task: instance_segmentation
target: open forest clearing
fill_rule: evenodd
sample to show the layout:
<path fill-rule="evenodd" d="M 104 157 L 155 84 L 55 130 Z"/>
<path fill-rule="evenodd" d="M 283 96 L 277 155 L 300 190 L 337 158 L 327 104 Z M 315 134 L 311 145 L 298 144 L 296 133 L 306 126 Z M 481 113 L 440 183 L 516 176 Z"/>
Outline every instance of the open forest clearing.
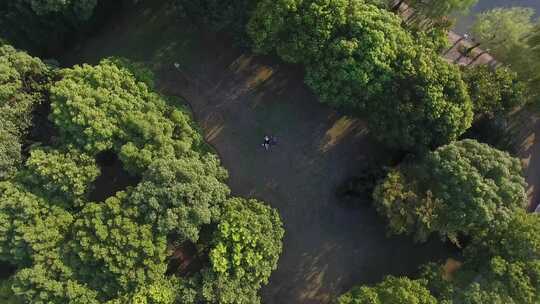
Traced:
<path fill-rule="evenodd" d="M 269 285 L 262 290 L 264 303 L 330 303 L 332 299 L 358 282 L 377 282 L 386 274 L 403 275 L 416 273 L 419 264 L 444 258 L 452 254 L 447 246 L 435 240 L 427 244 L 415 245 L 406 237 L 386 238 L 384 222 L 369 205 L 350 206 L 335 195 L 336 187 L 373 161 L 387 162 L 376 142 L 369 138 L 365 125 L 359 120 L 346 116 L 319 104 L 302 81 L 301 72 L 289 66 L 233 48 L 226 38 L 185 26 L 172 12 L 166 1 L 158 1 L 147 7 L 140 7 L 128 13 L 66 58 L 67 65 L 83 62 L 96 62 L 100 58 L 119 55 L 155 66 L 158 79 L 157 85 L 165 95 L 181 96 L 191 105 L 207 139 L 217 151 L 230 175 L 228 182 L 234 194 L 264 200 L 279 210 L 285 226 L 284 250 L 277 271 L 272 275 Z M 276 135 L 280 141 L 276 147 L 266 153 L 259 144 L 266 133 Z M 175 70 L 173 62 L 180 62 L 182 71 Z"/>
<path fill-rule="evenodd" d="M 481 0 L 231 0 L 69 0 L 7 0 L 0 4 L 0 304 L 262 304 L 537 304 L 540 300 L 540 216 L 534 212 L 540 195 L 540 23 L 533 8 L 520 7 L 496 8 L 477 14 L 468 36 L 454 34 L 452 17 L 465 13 Z"/>

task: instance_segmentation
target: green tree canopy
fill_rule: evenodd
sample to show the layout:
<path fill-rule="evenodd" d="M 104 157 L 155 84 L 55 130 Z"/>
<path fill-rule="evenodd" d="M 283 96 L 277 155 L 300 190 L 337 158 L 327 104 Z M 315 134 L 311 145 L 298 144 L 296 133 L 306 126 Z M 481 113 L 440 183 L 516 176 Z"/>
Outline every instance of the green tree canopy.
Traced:
<path fill-rule="evenodd" d="M 118 192 L 115 197 L 110 197 L 103 203 L 93 203 L 87 204 L 78 216 L 73 226 L 71 239 L 66 250 L 66 254 L 69 260 L 68 264 L 72 267 L 77 280 L 85 283 L 93 289 L 98 291 L 101 299 L 111 299 L 126 293 L 134 292 L 138 286 L 144 286 L 160 279 L 166 271 L 166 262 L 165 264 L 167 240 L 165 235 L 154 234 L 151 225 L 140 223 L 136 221 L 138 214 L 132 214 L 129 208 L 125 208 L 123 204 L 128 195 L 123 192 Z"/>
<path fill-rule="evenodd" d="M 176 301 L 177 295 L 177 285 L 176 279 L 164 279 L 157 281 L 150 285 L 142 286 L 134 293 L 107 302 L 107 304 L 122 304 L 126 303 L 141 304 L 172 304 L 179 303 Z"/>
<path fill-rule="evenodd" d="M 540 71 L 540 53 L 540 23 L 539 21 L 529 38 L 528 42 L 528 46 L 530 47 L 532 55 L 530 62 L 533 71 L 537 71 L 532 73 L 528 80 L 529 80 L 530 93 L 532 94 L 536 101 L 540 101 Z"/>
<path fill-rule="evenodd" d="M 66 233 L 73 221 L 72 215 L 60 208 L 51 205 L 43 198 L 27 191 L 20 185 L 9 182 L 0 182 L 0 259 L 19 266 L 27 266 L 37 261 L 47 260 L 52 251 L 64 242 Z"/>
<path fill-rule="evenodd" d="M 41 103 L 46 97 L 46 93 L 49 87 L 51 74 L 50 69 L 37 58 L 30 56 L 24 52 L 16 50 L 7 44 L 0 46 L 0 108 L 2 115 L 2 121 L 13 123 L 13 129 L 8 129 L 19 135 L 23 134 L 31 124 L 31 113 L 35 105 Z"/>
<path fill-rule="evenodd" d="M 505 224 L 516 210 L 523 208 L 526 203 L 525 183 L 520 161 L 507 153 L 472 140 L 464 140 L 441 147 L 427 155 L 418 162 L 403 164 L 389 173 L 385 180 L 378 185 L 374 192 L 374 199 L 378 211 L 388 219 L 390 232 L 398 234 L 404 233 L 413 234 L 419 240 L 426 240 L 431 233 L 436 232 L 443 238 L 447 238 L 459 244 L 458 238 L 460 234 L 481 237 L 496 226 Z"/>
<path fill-rule="evenodd" d="M 474 108 L 475 116 L 485 115 L 492 116 L 495 114 L 502 114 L 507 113 L 526 102 L 525 91 L 525 84 L 517 79 L 517 74 L 506 68 L 501 67 L 494 70 L 490 67 L 486 65 L 479 65 L 465 69 L 463 73 Z"/>
<path fill-rule="evenodd" d="M 202 143 L 202 137 L 192 128 L 189 116 L 181 110 L 171 110 L 161 96 L 150 91 L 144 83 L 138 82 L 128 70 L 119 67 L 110 61 L 104 60 L 97 66 L 83 65 L 61 71 L 63 78 L 51 88 L 52 110 L 51 117 L 60 130 L 64 139 L 92 155 L 111 149 L 118 153 L 126 169 L 132 173 L 142 173 L 155 158 L 174 158 L 190 153 Z"/>
<path fill-rule="evenodd" d="M 30 156 L 26 162 L 26 168 L 28 169 L 21 172 L 22 178 L 27 184 L 33 187 L 38 191 L 46 192 L 48 196 L 62 202 L 65 208 L 80 207 L 86 200 L 86 195 L 89 193 L 91 184 L 99 175 L 100 171 L 94 159 L 73 149 L 69 149 L 65 152 L 44 148 L 37 148 L 30 151 Z"/>
<path fill-rule="evenodd" d="M 12 133 L 6 130 L 1 121 L 2 120 L 0 117 L 0 180 L 4 180 L 16 172 L 16 167 L 20 164 L 22 160 L 21 151 L 21 144 L 18 137 Z"/>
<path fill-rule="evenodd" d="M 338 300 L 338 304 L 438 304 L 437 300 L 426 287 L 426 282 L 421 280 L 411 280 L 405 277 L 398 278 L 391 276 L 387 276 L 382 282 L 372 287 L 364 286 L 355 287 L 348 292 L 342 295 Z"/>
<path fill-rule="evenodd" d="M 478 238 L 474 238 L 465 250 L 464 256 L 465 261 L 450 278 L 443 279 L 441 268 L 434 266 L 429 267 L 425 274 L 430 280 L 429 288 L 443 300 L 449 303 L 468 303 L 472 304 L 491 303 L 534 304 L 540 300 L 540 236 L 537 232 L 540 219 L 536 214 L 526 214 L 524 210 L 518 210 L 507 224 L 495 226 L 487 235 Z"/>
<path fill-rule="evenodd" d="M 351 3 L 350 7 L 343 5 L 343 10 L 347 10 L 345 21 L 346 25 L 342 27 L 344 35 L 333 37 L 327 48 L 323 46 L 324 53 L 307 67 L 306 83 L 311 87 L 324 103 L 358 111 L 366 110 L 367 103 L 376 98 L 380 98 L 383 94 L 388 82 L 395 76 L 396 67 L 399 63 L 401 55 L 400 49 L 412 48 L 412 37 L 401 26 L 401 20 L 395 15 L 377 7 L 359 1 Z M 299 56 L 302 56 L 302 50 L 300 46 Z M 314 36 L 313 41 L 320 40 Z"/>
<path fill-rule="evenodd" d="M 64 70 L 56 76 L 57 82 L 49 86 L 50 75 L 45 75 L 43 83 L 34 81 L 24 65 L 0 65 L 0 91 L 10 103 L 14 96 L 25 94 L 39 102 L 50 94 L 52 105 L 51 119 L 61 131 L 54 147 L 34 145 L 29 147 L 29 157 L 17 172 L 6 174 L 0 182 L 0 259 L 18 267 L 17 271 L 9 282 L 12 292 L 5 295 L 25 303 L 47 304 L 51 303 L 106 304 L 136 303 L 171 304 L 181 301 L 185 303 L 255 303 L 259 300 L 258 291 L 276 267 L 284 231 L 276 211 L 255 201 L 229 198 L 230 190 L 224 182 L 228 175 L 216 156 L 209 153 L 189 114 L 181 106 L 177 109 L 163 97 L 151 91 L 147 84 L 154 83 L 151 75 L 138 66 L 116 59 L 109 59 L 94 67 L 87 65 Z M 138 185 L 128 187 L 102 202 L 89 202 L 88 194 L 100 172 L 95 160 L 102 152 L 118 154 L 125 168 L 142 179 Z M 190 277 L 170 276 L 167 268 L 173 242 L 190 241 L 196 248 L 197 269 Z M 15 124 L 18 119 L 31 116 L 31 111 L 22 106 L 22 111 L 0 117 L 0 130 L 12 137 L 2 138 L 8 148 L 29 127 Z M 13 153 L 2 148 L 2 167 Z M 14 103 L 6 107 L 10 110 L 18 104 Z"/>
<path fill-rule="evenodd" d="M 209 155 L 202 158 L 197 157 L 167 160 L 160 159 L 153 162 L 144 174 L 143 179 L 130 195 L 129 203 L 135 207 L 143 218 L 142 222 L 150 224 L 161 234 L 174 233 L 178 238 L 195 242 L 199 239 L 200 226 L 218 220 L 221 206 L 225 201 L 230 192 L 228 186 L 223 182 L 227 176 L 226 170 L 221 167 L 218 158 Z"/>
<path fill-rule="evenodd" d="M 12 285 L 12 281 L 10 280 L 4 280 L 0 281 L 0 302 L 4 304 L 23 304 L 23 302 L 17 297 L 15 295 L 11 287 Z"/>
<path fill-rule="evenodd" d="M 267 283 L 272 271 L 276 269 L 278 258 L 282 250 L 282 240 L 284 232 L 280 218 L 277 211 L 255 200 L 248 200 L 234 197 L 224 204 L 222 217 L 214 236 L 212 249 L 210 253 L 211 269 L 204 276 L 203 294 L 208 302 L 225 304 L 230 303 L 246 304 L 259 302 L 257 292 L 261 285 Z"/>
<path fill-rule="evenodd" d="M 15 294 L 26 303 L 44 304 L 53 303 L 95 304 L 102 303 L 97 300 L 97 292 L 90 289 L 86 286 L 72 279 L 68 273 L 60 271 L 51 268 L 42 263 L 39 263 L 30 268 L 25 268 L 16 273 L 13 279 L 13 289 Z M 108 282 L 102 282 L 105 286 Z M 53 262 L 58 264 L 58 261 Z M 64 270 L 69 271 L 69 269 Z"/>
<path fill-rule="evenodd" d="M 2 45 L 0 42 L 0 113 L 2 114 L 0 118 L 0 180 L 5 179 L 14 173 L 22 160 L 21 153 L 21 146 L 32 122 L 32 112 L 36 105 L 44 101 L 49 84 L 51 75 L 50 69 L 37 58 L 32 57 L 25 53 L 17 50 L 8 45 Z"/>
<path fill-rule="evenodd" d="M 471 125 L 473 117 L 472 104 L 465 84 L 462 79 L 458 68 L 448 63 L 428 49 L 419 49 L 402 58 L 401 65 L 392 79 L 384 84 L 384 89 L 381 94 L 368 103 L 366 114 L 370 128 L 374 135 L 389 145 L 415 151 L 422 151 L 426 149 L 443 145 L 458 139 Z"/>
<path fill-rule="evenodd" d="M 252 15 L 248 27 L 248 32 L 253 42 L 255 52 L 268 53 L 275 51 L 284 61 L 297 63 L 310 64 L 325 57 L 325 49 L 334 37 L 337 31 L 343 28 L 347 20 L 347 9 L 353 5 L 349 0 L 289 0 L 281 1 L 261 0 Z"/>

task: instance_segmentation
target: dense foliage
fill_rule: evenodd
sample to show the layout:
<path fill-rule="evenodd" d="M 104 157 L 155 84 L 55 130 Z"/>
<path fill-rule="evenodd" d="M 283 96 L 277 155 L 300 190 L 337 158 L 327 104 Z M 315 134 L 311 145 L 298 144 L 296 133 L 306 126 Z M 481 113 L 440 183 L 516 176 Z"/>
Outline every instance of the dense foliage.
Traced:
<path fill-rule="evenodd" d="M 152 163 L 144 174 L 142 180 L 130 195 L 130 203 L 142 217 L 142 221 L 151 225 L 160 233 L 173 233 L 182 240 L 189 240 L 196 243 L 199 238 L 199 232 L 202 226 L 215 221 L 220 218 L 220 207 L 230 192 L 229 188 L 223 183 L 228 173 L 221 167 L 216 157 L 209 155 L 201 159 L 197 158 L 186 158 L 170 160 L 159 159 Z"/>
<path fill-rule="evenodd" d="M 27 143 L 23 140 L 28 133 L 32 120 L 32 112 L 38 104 L 42 103 L 46 96 L 52 73 L 50 69 L 37 58 L 32 57 L 23 52 L 18 51 L 11 47 L 0 43 L 0 153 L 0 180 L 5 179 L 13 173 L 22 160 L 21 153 L 21 146 Z"/>
<path fill-rule="evenodd" d="M 478 14 L 476 21 L 471 29 L 474 38 L 482 42 L 483 48 L 489 48 L 492 54 L 502 61 L 511 64 L 511 57 L 515 56 L 517 51 L 522 51 L 519 49 L 525 47 L 526 43 L 523 39 L 533 28 L 532 18 L 534 14 L 534 10 L 530 8 L 512 7 L 514 8 L 498 8 Z"/>
<path fill-rule="evenodd" d="M 37 53 L 48 53 L 54 50 L 61 49 L 67 41 L 67 37 L 71 36 L 82 28 L 83 26 L 93 14 L 98 0 L 5 0 L 0 3 L 0 38 L 2 36 L 19 47 L 23 47 Z"/>
<path fill-rule="evenodd" d="M 34 262 L 46 260 L 54 249 L 64 241 L 64 236 L 73 220 L 73 216 L 61 208 L 49 203 L 45 197 L 34 194 L 26 190 L 23 186 L 9 182 L 0 182 L 0 255 L 0 259 L 19 266 L 28 266 Z"/>
<path fill-rule="evenodd" d="M 532 33 L 528 38 L 528 45 L 531 51 L 531 64 L 535 65 L 535 71 L 538 71 L 538 65 L 540 65 L 540 21 L 535 27 Z M 537 102 L 540 98 L 540 73 L 534 73 L 528 78 L 530 90 Z"/>
<path fill-rule="evenodd" d="M 260 286 L 268 282 L 271 272 L 277 268 L 277 261 L 282 249 L 281 239 L 284 234 L 280 218 L 276 211 L 255 200 L 248 200 L 237 198 L 232 198 L 224 206 L 222 218 L 214 235 L 210 252 L 211 267 L 203 273 L 203 283 L 202 298 L 205 302 L 226 304 L 230 303 L 247 304 L 256 304 L 261 302 L 257 292 Z"/>
<path fill-rule="evenodd" d="M 110 304 L 139 303 L 173 304 L 178 301 L 185 303 L 255 303 L 259 300 L 258 291 L 276 267 L 283 235 L 280 218 L 275 210 L 254 200 L 229 199 L 230 191 L 225 182 L 227 175 L 216 156 L 209 154 L 187 111 L 181 108 L 175 108 L 163 97 L 151 91 L 148 86 L 152 81 L 141 82 L 135 65 L 120 59 L 103 60 L 98 66 L 85 65 L 59 71 L 57 82 L 50 84 L 49 74 L 45 74 L 42 86 L 36 73 L 48 70 L 41 62 L 4 46 L 0 67 L 2 100 L 6 106 L 5 124 L 0 125 L 2 131 L 10 135 L 6 147 L 13 146 L 20 149 L 19 139 L 31 125 L 32 109 L 36 103 L 51 103 L 51 119 L 60 130 L 60 137 L 50 146 L 30 146 L 24 164 L 13 164 L 0 183 L 0 260 L 16 266 L 18 272 L 8 281 L 11 291 L 1 292 L 12 301 L 41 304 L 50 303 Z M 141 177 L 139 184 L 120 191 L 101 202 L 90 202 L 89 196 L 101 171 L 97 161 L 104 153 L 118 154 L 124 168 L 133 175 Z M 201 249 L 197 254 L 201 263 L 190 278 L 181 273 L 168 272 L 169 259 L 175 244 L 187 242 Z M 3 160 L 11 159 L 12 150 L 1 150 Z M 15 160 L 24 160 L 19 149 Z M 202 229 L 207 237 L 200 238 Z M 27 103 L 18 104 L 18 98 Z"/>
<path fill-rule="evenodd" d="M 21 172 L 20 178 L 25 180 L 28 185 L 35 187 L 37 192 L 46 192 L 49 198 L 53 198 L 64 203 L 66 208 L 78 207 L 83 204 L 87 195 L 91 190 L 91 183 L 99 176 L 100 172 L 95 160 L 89 156 L 72 149 L 65 152 L 42 148 L 31 149 L 30 155 L 26 162 L 26 166 L 27 170 Z"/>
<path fill-rule="evenodd" d="M 388 276 L 380 283 L 373 287 L 363 286 L 355 287 L 343 295 L 338 300 L 338 304 L 396 304 L 400 303 L 407 304 L 438 304 L 437 300 L 426 287 L 426 281 L 418 280 L 411 280 L 405 277 L 399 278 Z"/>
<path fill-rule="evenodd" d="M 441 147 L 427 155 L 419 162 L 401 164 L 397 169 L 392 170 L 374 191 L 375 204 L 379 212 L 388 219 L 390 232 L 398 234 L 403 233 L 414 234 L 418 240 L 426 240 L 431 233 L 436 232 L 441 236 L 459 244 L 458 236 L 463 235 L 481 237 L 496 226 L 505 224 L 516 210 L 523 208 L 526 201 L 525 185 L 520 161 L 503 152 L 472 140 L 464 140 Z"/>
<path fill-rule="evenodd" d="M 469 303 L 473 304 L 490 303 L 516 303 L 530 304 L 537 303 L 540 299 L 540 238 L 537 232 L 540 219 L 537 215 L 527 214 L 523 211 L 516 212 L 507 225 L 499 225 L 486 236 L 481 238 L 475 238 L 465 250 L 463 265 L 456 270 L 451 276 L 445 275 L 443 269 L 435 265 L 427 266 L 424 276 L 429 279 L 429 288 L 442 300 L 452 303 Z"/>
<path fill-rule="evenodd" d="M 474 108 L 474 112 L 476 116 L 485 115 L 492 116 L 498 114 L 504 114 L 523 104 L 526 100 L 525 93 L 525 85 L 517 79 L 517 74 L 506 68 L 496 68 L 494 71 L 491 67 L 484 65 L 478 65 L 473 67 L 465 69 L 463 73 L 463 77 L 468 87 L 468 90 L 472 100 Z"/>
<path fill-rule="evenodd" d="M 284 233 L 278 213 L 274 210 L 254 200 L 246 200 L 235 198 L 227 202 L 224 207 L 224 213 L 214 238 L 215 245 L 210 254 L 210 258 L 214 269 L 219 275 L 227 277 L 230 281 L 237 281 L 256 289 L 262 284 L 267 282 L 272 271 L 276 268 L 279 255 L 282 249 L 280 240 Z"/>
<path fill-rule="evenodd" d="M 51 116 L 66 142 L 74 145 L 93 156 L 104 151 L 112 150 L 118 153 L 127 170 L 132 173 L 142 173 L 154 159 L 163 158 L 163 159 L 174 158 L 191 153 L 192 149 L 201 144 L 201 136 L 191 127 L 189 116 L 181 110 L 170 109 L 163 98 L 149 89 L 144 83 L 138 82 L 128 70 L 119 67 L 106 59 L 98 66 L 83 65 L 61 72 L 63 78 L 51 88 L 52 112 Z"/>
<path fill-rule="evenodd" d="M 248 32 L 253 42 L 254 50 L 260 53 L 267 53 L 275 51 L 282 59 L 288 62 L 302 63 L 308 65 L 326 56 L 326 48 L 339 30 L 343 28 L 350 17 L 346 16 L 353 13 L 347 11 L 349 4 L 351 10 L 357 11 L 365 7 L 360 5 L 360 1 L 352 3 L 347 0 L 293 0 L 279 1 L 261 0 L 252 16 L 248 25 Z"/>
<path fill-rule="evenodd" d="M 458 68 L 449 64 L 435 54 L 426 49 L 420 49 L 413 52 L 411 57 L 403 57 L 403 65 L 390 82 L 386 84 L 386 89 L 379 98 L 374 98 L 368 107 L 368 122 L 373 134 L 391 146 L 415 151 L 439 146 L 458 139 L 471 125 L 473 116 L 471 100 L 467 93 L 466 87 L 461 78 Z"/>
<path fill-rule="evenodd" d="M 131 210 L 125 208 L 122 204 L 127 197 L 126 193 L 120 192 L 114 197 L 110 197 L 103 203 L 90 203 L 79 213 L 71 229 L 72 239 L 68 242 L 65 254 L 69 257 L 69 264 L 73 270 L 78 281 L 84 282 L 91 288 L 98 291 L 108 298 L 135 291 L 138 286 L 146 286 L 159 279 L 166 272 L 166 235 L 153 233 L 151 225 L 145 225 L 136 221 L 137 214 L 132 214 Z"/>
<path fill-rule="evenodd" d="M 317 94 L 323 102 L 336 106 L 356 110 L 370 112 L 369 105 L 378 102 L 374 100 L 381 98 L 394 76 L 402 54 L 398 49 L 410 47 L 412 43 L 412 38 L 401 26 L 399 17 L 373 6 L 359 2 L 349 9 L 345 4 L 343 10 L 347 10 L 348 14 L 345 19 L 346 25 L 340 30 L 348 34 L 338 36 L 328 41 L 329 46 L 323 48 L 324 52 L 319 58 L 315 58 L 307 68 L 306 82 Z"/>
<path fill-rule="evenodd" d="M 255 7 L 259 0 L 175 0 L 178 12 L 184 18 L 188 17 L 197 24 L 206 26 L 216 31 L 231 33 L 237 42 L 243 45 L 247 45 L 246 25 Z"/>

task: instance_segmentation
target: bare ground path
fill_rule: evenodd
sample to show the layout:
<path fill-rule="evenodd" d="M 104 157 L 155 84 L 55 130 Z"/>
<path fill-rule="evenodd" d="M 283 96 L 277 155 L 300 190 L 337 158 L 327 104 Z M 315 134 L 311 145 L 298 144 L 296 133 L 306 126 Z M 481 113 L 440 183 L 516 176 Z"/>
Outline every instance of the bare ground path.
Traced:
<path fill-rule="evenodd" d="M 158 88 L 165 94 L 183 96 L 190 104 L 207 140 L 215 147 L 230 175 L 229 184 L 234 194 L 261 199 L 278 209 L 285 226 L 284 250 L 279 262 L 279 266 L 262 292 L 264 303 L 271 304 L 306 303 L 330 303 L 334 296 L 345 291 L 355 284 L 376 282 L 387 274 L 402 275 L 415 273 L 420 264 L 448 256 L 448 249 L 438 241 L 416 246 L 409 238 L 386 238 L 384 223 L 369 205 L 352 208 L 339 201 L 334 193 L 337 186 L 347 178 L 359 173 L 371 160 L 384 156 L 386 152 L 370 140 L 362 122 L 346 117 L 320 104 L 303 83 L 301 70 L 274 63 L 265 58 L 259 58 L 233 48 L 227 39 L 191 29 L 177 21 L 163 1 L 157 1 L 148 6 L 142 5 L 132 13 L 118 17 L 114 24 L 63 59 L 64 63 L 95 62 L 102 57 L 117 55 L 152 64 L 158 75 Z M 268 153 L 259 146 L 265 133 L 278 136 L 279 144 Z M 181 72 L 172 67 L 175 61 L 181 62 Z"/>

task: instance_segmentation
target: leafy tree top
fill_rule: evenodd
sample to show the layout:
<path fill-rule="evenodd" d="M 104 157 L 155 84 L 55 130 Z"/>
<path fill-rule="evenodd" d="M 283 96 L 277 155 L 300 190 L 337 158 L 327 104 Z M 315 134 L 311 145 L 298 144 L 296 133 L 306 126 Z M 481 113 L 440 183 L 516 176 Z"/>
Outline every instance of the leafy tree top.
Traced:
<path fill-rule="evenodd" d="M 253 200 L 229 199 L 230 191 L 224 182 L 227 176 L 218 159 L 203 149 L 203 141 L 187 112 L 181 108 L 175 109 L 161 96 L 152 92 L 146 84 L 137 80 L 142 74 L 149 85 L 153 82 L 149 73 L 134 75 L 131 70 L 138 67 L 116 59 L 105 60 L 96 66 L 85 65 L 63 70 L 57 76 L 59 81 L 49 86 L 50 74 L 34 78 L 26 61 L 33 59 L 6 48 L 0 48 L 15 59 L 5 60 L 6 56 L 0 56 L 0 90 L 8 103 L 25 94 L 39 101 L 50 94 L 52 105 L 51 119 L 62 132 L 54 147 L 32 146 L 24 167 L 6 181 L 0 181 L 0 259 L 20 267 L 11 282 L 14 296 L 24 302 L 40 304 L 50 303 L 111 304 L 130 302 L 171 304 L 180 298 L 187 304 L 202 300 L 208 303 L 257 303 L 259 289 L 275 268 L 282 246 L 283 228 L 276 211 Z M 100 171 L 96 163 L 97 154 L 105 151 L 118 154 L 123 165 L 130 173 L 143 177 L 136 187 L 129 187 L 102 202 L 88 202 L 87 194 Z M 209 260 L 191 281 L 167 276 L 168 241 L 195 241 L 202 261 Z M 1 134 L 7 133 L 6 148 L 24 132 L 3 116 L 0 120 Z M 0 147 L 2 162 L 14 152 Z M 204 225 L 208 231 L 205 238 L 199 240 L 199 234 Z M 23 109 L 22 114 L 30 116 L 30 110 Z"/>
<path fill-rule="evenodd" d="M 224 204 L 222 218 L 214 238 L 214 247 L 210 253 L 210 259 L 215 272 L 232 280 L 239 280 L 247 284 L 258 286 L 263 283 L 267 283 L 270 273 L 277 268 L 277 261 L 282 249 L 281 240 L 284 234 L 281 221 L 277 211 L 254 200 L 247 200 L 234 197 Z"/>
<path fill-rule="evenodd" d="M 434 148 L 451 142 L 458 139 L 471 125 L 473 117 L 473 110 L 472 103 L 458 68 L 448 63 L 428 49 L 419 46 L 414 49 L 402 48 L 402 52 L 393 76 L 383 83 L 381 93 L 366 105 L 369 125 L 375 136 L 382 140 L 390 146 L 397 147 L 411 151 L 425 151 L 429 148 Z"/>
<path fill-rule="evenodd" d="M 228 174 L 220 165 L 219 160 L 215 157 L 209 155 L 201 158 L 197 157 L 168 160 L 159 159 L 153 162 L 144 174 L 143 179 L 130 195 L 129 203 L 132 207 L 136 208 L 143 218 L 143 222 L 151 224 L 161 233 L 168 234 L 175 234 L 177 238 L 194 242 L 198 240 L 201 226 L 219 219 L 220 207 L 225 201 L 230 192 L 228 186 L 223 183 Z"/>
<path fill-rule="evenodd" d="M 2 114 L 0 120 L 2 127 L 20 137 L 27 130 L 31 123 L 31 112 L 36 104 L 42 102 L 49 86 L 51 75 L 50 69 L 37 58 L 32 57 L 22 51 L 18 51 L 9 45 L 0 45 L 0 110 Z"/>
<path fill-rule="evenodd" d="M 180 110 L 172 110 L 158 94 L 151 92 L 145 84 L 137 81 L 129 71 L 105 59 L 99 66 L 83 65 L 61 71 L 63 78 L 51 88 L 52 110 L 51 117 L 60 130 L 65 140 L 76 145 L 92 155 L 111 149 L 118 152 L 126 168 L 133 173 L 141 173 L 155 158 L 171 158 L 191 153 L 192 149 L 201 144 L 202 138 L 191 126 L 189 116 Z"/>
<path fill-rule="evenodd" d="M 382 282 L 372 287 L 364 286 L 355 287 L 348 292 L 342 295 L 338 300 L 338 304 L 437 304 L 438 302 L 436 298 L 432 295 L 425 285 L 426 282 L 421 280 L 411 280 L 405 277 L 398 278 L 391 276 L 387 276 Z"/>
<path fill-rule="evenodd" d="M 463 73 L 465 82 L 467 83 L 469 93 L 473 102 L 475 115 L 492 115 L 496 114 L 507 113 L 516 107 L 526 102 L 525 91 L 525 84 L 518 80 L 516 73 L 506 68 L 497 68 L 494 70 L 490 67 L 486 65 L 479 65 L 465 69 Z"/>
<path fill-rule="evenodd" d="M 91 183 L 99 176 L 100 171 L 94 158 L 79 152 L 73 149 L 69 149 L 65 152 L 44 148 L 38 148 L 31 150 L 30 155 L 26 162 L 26 170 L 22 171 L 19 177 L 22 181 L 36 189 L 35 191 L 44 192 L 52 199 L 62 202 L 62 206 L 68 209 L 75 207 L 80 207 L 86 200 L 86 196 L 90 189 Z"/>
<path fill-rule="evenodd" d="M 365 110 L 366 104 L 382 95 L 386 84 L 394 77 L 396 65 L 401 55 L 401 49 L 410 49 L 413 44 L 412 36 L 401 27 L 401 20 L 396 15 L 372 5 L 360 2 L 353 2 L 348 6 L 343 4 L 345 19 L 341 28 L 336 29 L 328 41 L 328 46 L 323 46 L 321 58 L 314 58 L 313 64 L 307 66 L 306 82 L 320 97 L 323 102 L 353 110 Z M 317 38 L 312 38 L 317 42 Z"/>
<path fill-rule="evenodd" d="M 61 208 L 49 205 L 47 200 L 28 191 L 20 185 L 9 182 L 0 182 L 0 259 L 19 266 L 27 266 L 42 260 L 47 260 L 51 252 L 61 245 L 70 226 L 73 221 L 73 216 Z"/>
<path fill-rule="evenodd" d="M 439 148 L 416 163 L 404 164 L 390 172 L 386 179 L 379 184 L 373 194 L 378 211 L 388 218 L 390 230 L 395 233 L 412 233 L 420 240 L 425 240 L 433 232 L 438 232 L 441 236 L 457 243 L 460 234 L 479 237 L 484 235 L 495 226 L 504 224 L 509 221 L 516 210 L 523 208 L 526 202 L 525 183 L 520 162 L 506 153 L 472 140 L 462 140 Z"/>
<path fill-rule="evenodd" d="M 133 292 L 139 286 L 144 286 L 158 279 L 165 273 L 166 267 L 165 261 L 166 255 L 166 236 L 162 234 L 154 234 L 151 225 L 141 224 L 136 221 L 137 214 L 133 214 L 122 205 L 127 198 L 127 193 L 119 192 L 116 196 L 108 199 L 103 203 L 90 203 L 85 206 L 74 223 L 72 230 L 72 236 L 66 253 L 69 257 L 69 264 L 75 271 L 75 277 L 79 280 L 87 283 L 92 289 L 100 291 L 100 295 L 110 299 L 126 293 Z"/>
<path fill-rule="evenodd" d="M 258 4 L 251 17 L 248 27 L 248 32 L 253 42 L 255 51 L 262 53 L 268 53 L 275 50 L 282 59 L 289 62 L 300 62 L 305 64 L 312 63 L 324 57 L 324 50 L 336 33 L 347 22 L 347 9 L 351 6 L 349 0 L 291 0 L 279 1 L 261 0 Z"/>
<path fill-rule="evenodd" d="M 451 278 L 443 278 L 441 268 L 433 265 L 428 267 L 424 277 L 429 278 L 429 286 L 432 291 L 439 295 L 440 300 L 446 303 L 469 303 L 473 304 L 490 303 L 517 303 L 530 304 L 537 303 L 540 299 L 540 251 L 540 238 L 537 232 L 540 219 L 537 215 L 527 213 L 523 210 L 518 210 L 507 224 L 496 226 L 485 236 L 474 238 L 465 250 L 464 262 L 455 272 Z"/>

